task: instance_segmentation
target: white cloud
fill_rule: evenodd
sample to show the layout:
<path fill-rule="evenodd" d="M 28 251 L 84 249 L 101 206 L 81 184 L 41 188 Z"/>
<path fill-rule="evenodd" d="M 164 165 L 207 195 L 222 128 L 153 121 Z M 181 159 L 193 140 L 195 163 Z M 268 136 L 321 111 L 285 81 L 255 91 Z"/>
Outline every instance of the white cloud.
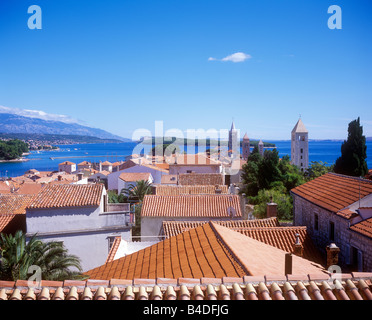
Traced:
<path fill-rule="evenodd" d="M 78 120 L 66 115 L 54 114 L 47 113 L 43 111 L 39 110 L 25 109 L 13 108 L 2 106 L 0 106 L 0 113 L 8 113 L 22 116 L 27 117 L 35 118 L 52 121 L 60 121 L 66 123 L 81 123 Z"/>
<path fill-rule="evenodd" d="M 237 52 L 235 53 L 234 53 L 221 59 L 218 59 L 213 57 L 209 57 L 208 60 L 209 61 L 230 61 L 235 63 L 240 62 L 242 62 L 248 59 L 251 59 L 252 57 L 251 55 L 241 52 Z"/>

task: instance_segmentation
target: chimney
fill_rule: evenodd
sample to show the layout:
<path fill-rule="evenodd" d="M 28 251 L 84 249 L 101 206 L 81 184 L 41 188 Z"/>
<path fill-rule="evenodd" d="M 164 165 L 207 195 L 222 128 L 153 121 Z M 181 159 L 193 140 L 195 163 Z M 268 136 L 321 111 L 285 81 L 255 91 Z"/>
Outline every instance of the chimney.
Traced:
<path fill-rule="evenodd" d="M 215 185 L 215 193 L 217 194 L 221 194 L 222 192 L 221 187 L 220 189 L 219 185 Z"/>
<path fill-rule="evenodd" d="M 285 275 L 292 274 L 292 258 L 293 258 L 291 253 L 286 253 L 285 256 Z"/>
<path fill-rule="evenodd" d="M 326 247 L 327 257 L 326 266 L 327 270 L 330 266 L 339 264 L 338 263 L 338 257 L 340 250 L 335 244 L 336 243 L 332 243 Z"/>
<path fill-rule="evenodd" d="M 242 215 L 242 219 L 244 220 L 248 220 L 248 214 L 246 208 L 246 194 L 244 193 L 243 192 L 240 196 L 240 202 Z"/>
<path fill-rule="evenodd" d="M 58 175 L 58 181 L 62 181 L 62 176 L 60 175 Z"/>
<path fill-rule="evenodd" d="M 297 255 L 298 256 L 303 257 L 303 246 L 300 241 L 300 236 L 297 232 L 296 235 L 296 241 L 293 247 L 293 254 Z"/>
<path fill-rule="evenodd" d="M 273 202 L 272 196 L 270 202 L 271 203 L 267 203 L 267 218 L 273 217 L 277 217 L 277 205 L 278 204 L 274 203 Z"/>

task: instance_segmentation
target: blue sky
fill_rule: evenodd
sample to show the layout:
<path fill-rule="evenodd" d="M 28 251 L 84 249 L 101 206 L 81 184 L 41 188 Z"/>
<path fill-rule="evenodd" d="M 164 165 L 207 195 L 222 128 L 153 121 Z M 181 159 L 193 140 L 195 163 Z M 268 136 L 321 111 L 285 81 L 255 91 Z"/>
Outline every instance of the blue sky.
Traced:
<path fill-rule="evenodd" d="M 49 114 L 66 115 L 87 125 L 104 129 L 118 135 L 130 138 L 135 129 L 145 128 L 151 132 L 155 131 L 155 121 L 163 121 L 165 131 L 175 127 L 183 132 L 188 129 L 228 129 L 233 118 L 243 137 L 245 131 L 251 139 L 287 139 L 300 114 L 312 139 L 346 139 L 348 123 L 359 116 L 366 136 L 372 136 L 372 59 L 372 2 L 368 0 L 300 0 L 262 0 L 222 1 L 197 0 L 68 1 L 54 0 L 12 1 L 0 1 L 0 106 L 19 109 L 38 110 Z M 38 4 L 42 10 L 42 30 L 30 30 L 27 26 L 28 6 Z M 342 10 L 342 30 L 332 30 L 327 27 L 329 5 L 338 5 Z M 235 62 L 227 56 L 242 52 L 244 61 Z"/>

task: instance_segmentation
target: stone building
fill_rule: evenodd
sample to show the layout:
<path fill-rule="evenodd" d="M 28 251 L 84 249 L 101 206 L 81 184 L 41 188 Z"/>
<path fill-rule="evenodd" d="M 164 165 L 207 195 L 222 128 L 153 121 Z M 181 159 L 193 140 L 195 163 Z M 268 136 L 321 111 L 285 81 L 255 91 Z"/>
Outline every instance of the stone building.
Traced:
<path fill-rule="evenodd" d="M 306 170 L 309 165 L 309 158 L 308 135 L 308 131 L 300 118 L 291 132 L 291 163 L 296 165 L 302 171 Z"/>
<path fill-rule="evenodd" d="M 318 248 L 323 252 L 325 258 L 328 246 L 332 249 L 334 243 L 339 248 L 338 263 L 343 270 L 350 271 L 372 271 L 372 181 L 364 179 L 332 173 L 328 173 L 291 190 L 294 202 L 294 225 L 300 226 L 301 225 L 306 226 L 309 234 Z"/>
<path fill-rule="evenodd" d="M 228 147 L 228 152 L 229 156 L 234 157 L 236 157 L 240 152 L 240 145 L 238 139 L 239 134 L 239 130 L 236 129 L 235 126 L 234 122 L 232 122 L 231 128 L 229 132 Z"/>
<path fill-rule="evenodd" d="M 250 141 L 248 136 L 246 132 L 243 138 L 242 145 L 242 158 L 243 160 L 247 160 L 250 154 Z"/>

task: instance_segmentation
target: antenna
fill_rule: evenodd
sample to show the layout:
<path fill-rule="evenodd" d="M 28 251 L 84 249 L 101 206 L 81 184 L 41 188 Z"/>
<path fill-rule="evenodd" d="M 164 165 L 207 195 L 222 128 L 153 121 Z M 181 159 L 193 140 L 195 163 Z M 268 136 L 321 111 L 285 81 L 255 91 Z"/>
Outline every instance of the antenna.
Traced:
<path fill-rule="evenodd" d="M 360 207 L 361 193 L 361 177 L 359 177 L 359 209 Z"/>

